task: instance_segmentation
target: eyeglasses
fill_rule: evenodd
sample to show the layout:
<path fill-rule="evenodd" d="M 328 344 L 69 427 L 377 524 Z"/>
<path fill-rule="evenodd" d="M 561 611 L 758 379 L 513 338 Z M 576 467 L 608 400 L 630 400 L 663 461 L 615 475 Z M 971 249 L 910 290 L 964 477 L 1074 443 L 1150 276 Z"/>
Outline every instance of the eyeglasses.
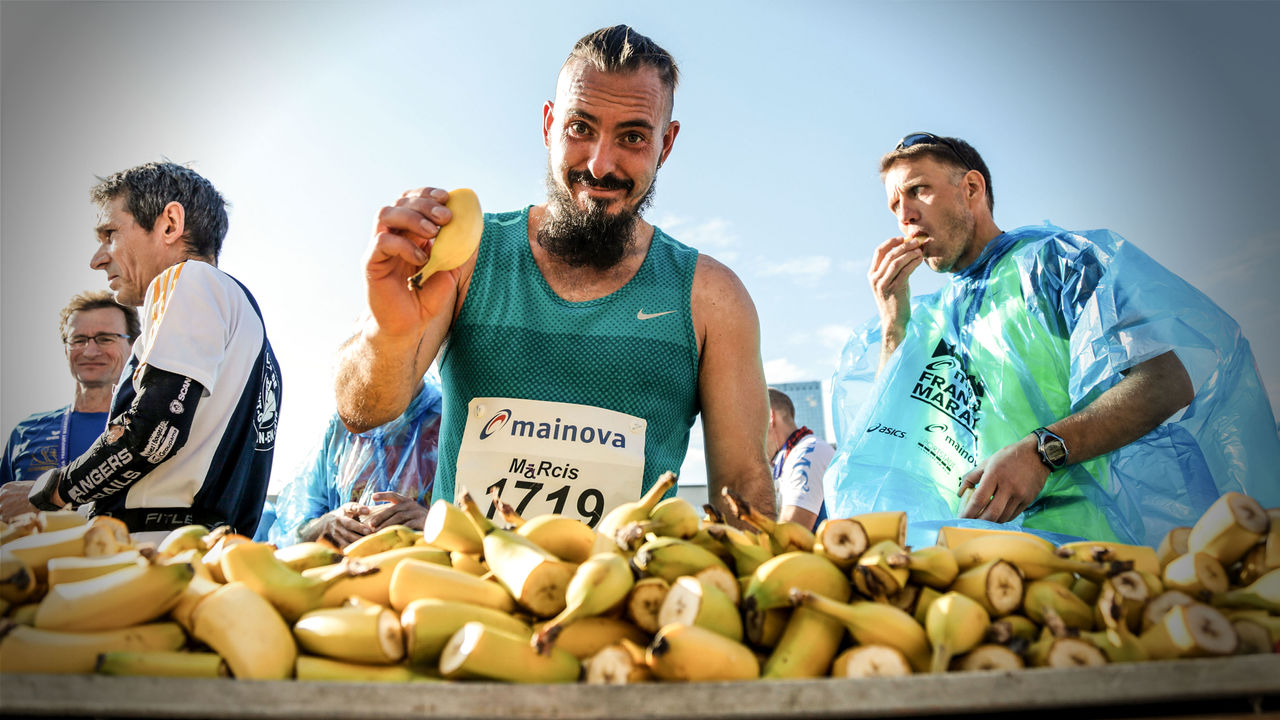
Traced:
<path fill-rule="evenodd" d="M 103 349 L 113 347 L 117 342 L 130 340 L 132 336 L 127 334 L 111 333 L 108 332 L 104 333 L 99 333 L 93 336 L 75 335 L 65 339 L 64 343 L 68 346 L 75 349 L 84 349 L 90 341 L 94 342 L 98 347 Z"/>
<path fill-rule="evenodd" d="M 926 132 L 917 132 L 905 136 L 900 140 L 895 149 L 901 150 L 918 145 L 942 145 L 949 149 L 969 171 L 975 169 L 953 143 L 942 137 Z"/>

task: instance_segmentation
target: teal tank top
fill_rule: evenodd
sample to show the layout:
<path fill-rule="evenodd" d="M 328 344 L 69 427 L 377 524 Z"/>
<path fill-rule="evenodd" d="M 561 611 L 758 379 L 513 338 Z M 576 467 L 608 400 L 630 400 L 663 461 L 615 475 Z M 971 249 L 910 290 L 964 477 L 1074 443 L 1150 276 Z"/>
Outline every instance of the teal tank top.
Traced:
<path fill-rule="evenodd" d="M 698 353 L 691 311 L 691 293 L 698 252 L 654 228 L 653 240 L 638 272 L 625 286 L 604 297 L 582 302 L 566 301 L 554 292 L 535 263 L 528 239 L 529 208 L 519 211 L 487 215 L 476 264 L 465 300 L 443 349 L 440 362 L 444 403 L 437 473 L 432 499 L 454 500 L 456 461 L 465 426 L 468 403 L 475 397 L 507 397 L 591 405 L 647 419 L 643 491 L 652 486 L 661 472 L 679 471 L 686 453 L 690 429 L 697 412 Z"/>

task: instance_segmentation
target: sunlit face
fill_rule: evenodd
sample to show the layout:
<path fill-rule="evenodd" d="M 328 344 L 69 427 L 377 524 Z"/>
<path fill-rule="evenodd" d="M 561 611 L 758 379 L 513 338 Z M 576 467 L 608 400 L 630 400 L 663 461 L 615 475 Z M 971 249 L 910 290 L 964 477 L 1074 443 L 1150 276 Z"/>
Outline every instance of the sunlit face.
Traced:
<path fill-rule="evenodd" d="M 159 231 L 147 231 L 139 225 L 125 206 L 125 198 L 119 197 L 111 200 L 100 208 L 98 224 L 96 230 L 99 246 L 91 259 L 90 268 L 106 272 L 109 288 L 114 292 L 117 301 L 126 305 L 141 306 L 145 298 L 145 292 L 151 281 L 173 262 L 159 236 Z"/>
<path fill-rule="evenodd" d="M 962 183 L 956 182 L 957 170 L 926 155 L 896 161 L 883 176 L 889 208 L 896 218 L 904 238 L 920 238 L 925 263 L 934 271 L 942 273 L 959 271 L 973 262 L 981 250 L 976 238 L 976 221 L 973 213 L 966 203 Z"/>
<path fill-rule="evenodd" d="M 581 211 L 603 203 L 611 215 L 626 210 L 638 213 L 655 177 L 658 166 L 670 148 L 679 124 L 668 122 L 671 95 L 655 69 L 645 67 L 626 74 L 601 72 L 582 62 L 575 62 L 563 68 L 557 86 L 556 99 L 544 109 L 544 138 L 549 150 L 549 161 L 555 183 L 573 199 Z"/>
<path fill-rule="evenodd" d="M 68 318 L 64 345 L 71 373 L 78 383 L 86 387 L 110 387 L 118 381 L 131 350 L 132 340 L 118 337 L 104 338 L 102 342 L 90 341 L 77 348 L 65 343 L 73 338 L 92 338 L 105 333 L 123 337 L 127 332 L 127 323 L 123 312 L 118 309 L 107 307 L 74 312 Z"/>

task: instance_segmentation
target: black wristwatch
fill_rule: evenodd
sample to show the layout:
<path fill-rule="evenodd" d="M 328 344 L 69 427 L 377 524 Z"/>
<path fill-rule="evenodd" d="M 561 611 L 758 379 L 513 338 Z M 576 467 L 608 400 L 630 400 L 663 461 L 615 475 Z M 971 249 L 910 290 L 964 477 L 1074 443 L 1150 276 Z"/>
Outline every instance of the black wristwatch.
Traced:
<path fill-rule="evenodd" d="M 1066 466 L 1068 462 L 1069 453 L 1064 441 L 1061 437 L 1041 426 L 1033 431 L 1037 439 L 1037 451 L 1043 463 L 1052 470 L 1058 470 Z"/>

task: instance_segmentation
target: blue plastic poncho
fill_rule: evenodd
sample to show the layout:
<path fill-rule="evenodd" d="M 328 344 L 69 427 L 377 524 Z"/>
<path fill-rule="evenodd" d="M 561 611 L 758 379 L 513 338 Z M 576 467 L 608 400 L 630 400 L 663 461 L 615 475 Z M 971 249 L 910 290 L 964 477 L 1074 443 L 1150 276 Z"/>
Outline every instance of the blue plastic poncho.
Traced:
<path fill-rule="evenodd" d="M 1156 545 L 1171 527 L 1191 524 L 1222 493 L 1234 490 L 1249 494 L 1266 506 L 1280 506 L 1280 436 L 1248 343 L 1237 324 L 1208 298 L 1116 234 L 1103 230 L 1074 233 L 1050 226 L 1032 226 L 1005 233 L 990 242 L 978 260 L 934 294 L 915 298 L 906 338 L 876 377 L 881 337 L 877 318 L 854 331 L 833 381 L 833 414 L 839 449 L 823 481 L 828 513 L 837 518 L 875 510 L 907 510 L 910 544 L 932 544 L 940 525 L 973 525 L 1029 530 L 1059 542 L 1072 537 Z M 958 519 L 957 481 L 984 457 L 1042 427 L 1083 408 L 1122 379 L 1121 371 L 1173 349 L 1196 388 L 1192 404 L 1137 441 L 1109 455 L 1052 473 L 1038 499 L 1021 515 L 1005 525 Z"/>
<path fill-rule="evenodd" d="M 305 523 L 350 502 L 373 505 L 372 494 L 383 491 L 393 491 L 412 497 L 425 504 L 429 501 L 434 481 L 442 404 L 439 378 L 432 372 L 424 378 L 423 386 L 400 417 L 384 425 L 360 434 L 349 433 L 335 413 L 319 445 L 307 458 L 296 477 L 281 491 L 274 504 L 274 520 L 268 524 L 266 514 L 255 539 L 283 546 L 300 542 L 298 532 Z"/>

